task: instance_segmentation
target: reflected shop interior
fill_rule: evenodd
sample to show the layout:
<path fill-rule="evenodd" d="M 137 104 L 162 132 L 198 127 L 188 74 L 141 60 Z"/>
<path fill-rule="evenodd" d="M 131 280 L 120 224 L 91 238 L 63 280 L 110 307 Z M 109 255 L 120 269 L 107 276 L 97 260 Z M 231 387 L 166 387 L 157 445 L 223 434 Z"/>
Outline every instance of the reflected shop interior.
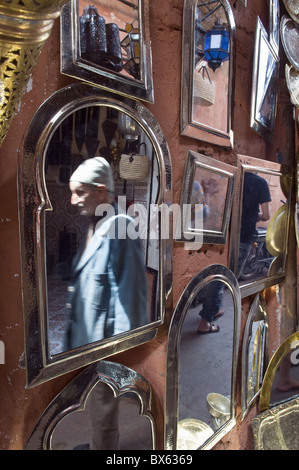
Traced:
<path fill-rule="evenodd" d="M 299 73 L 298 61 L 288 59 L 295 49 L 298 58 L 299 19 L 292 0 L 270 0 L 253 6 L 245 0 L 184 0 L 173 5 L 155 0 L 65 0 L 47 3 L 43 0 L 15 6 L 9 1 L 3 10 L 4 33 L 15 18 L 12 38 L 5 39 L 8 58 L 1 54 L 0 73 L 0 125 L 12 115 L 25 122 L 23 107 L 7 99 L 15 94 L 20 71 L 1 88 L 14 66 L 22 68 L 15 57 L 34 53 L 27 35 L 38 28 L 36 58 L 55 20 L 59 26 L 47 44 L 49 84 L 44 94 L 35 86 L 43 68 L 37 63 L 31 83 L 19 95 L 34 103 L 18 148 L 17 169 L 18 220 L 22 322 L 14 316 L 15 329 L 5 326 L 6 333 L 22 327 L 23 349 L 9 380 L 22 373 L 22 389 L 13 392 L 21 404 L 24 392 L 27 399 L 20 419 L 24 419 L 26 430 L 12 420 L 14 428 L 21 429 L 24 450 L 179 451 L 247 449 L 299 449 L 298 411 L 299 407 L 297 288 L 297 252 L 299 240 L 298 156 L 294 150 L 299 140 L 299 100 L 288 81 Z M 5 142 L 10 154 L 13 138 Z"/>

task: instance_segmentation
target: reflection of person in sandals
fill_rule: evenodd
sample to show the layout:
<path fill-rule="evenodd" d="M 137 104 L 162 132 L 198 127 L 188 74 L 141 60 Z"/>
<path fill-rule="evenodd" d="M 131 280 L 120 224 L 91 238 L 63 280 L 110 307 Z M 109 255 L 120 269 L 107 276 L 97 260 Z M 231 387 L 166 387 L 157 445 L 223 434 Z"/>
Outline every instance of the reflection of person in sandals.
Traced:
<path fill-rule="evenodd" d="M 212 321 L 223 315 L 224 311 L 222 307 L 223 298 L 224 284 L 220 281 L 213 281 L 207 285 L 205 289 L 205 294 L 202 306 L 202 310 L 198 313 L 201 317 L 197 332 L 200 334 L 216 333 L 220 331 L 220 327 Z"/>

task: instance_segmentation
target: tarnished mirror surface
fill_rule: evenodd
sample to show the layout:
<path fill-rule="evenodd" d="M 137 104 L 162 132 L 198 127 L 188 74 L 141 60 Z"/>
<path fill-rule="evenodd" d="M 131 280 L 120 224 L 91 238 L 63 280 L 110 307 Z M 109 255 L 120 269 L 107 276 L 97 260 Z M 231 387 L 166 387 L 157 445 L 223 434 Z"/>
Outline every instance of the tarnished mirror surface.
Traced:
<path fill-rule="evenodd" d="M 235 424 L 235 385 L 241 308 L 240 293 L 236 279 L 229 269 L 221 265 L 212 265 L 195 275 L 184 291 L 177 305 L 170 325 L 167 352 L 166 419 L 166 449 L 211 449 Z"/>
<path fill-rule="evenodd" d="M 86 369 L 70 382 L 50 404 L 41 416 L 33 430 L 25 448 L 27 450 L 149 450 L 160 449 L 163 441 L 163 422 L 161 415 L 160 404 L 150 384 L 139 374 L 127 367 L 119 364 L 105 361 L 101 361 Z"/>
<path fill-rule="evenodd" d="M 22 248 L 22 277 L 23 281 L 27 372 L 29 385 L 35 384 L 151 339 L 156 335 L 157 329 L 164 321 L 165 303 L 171 292 L 171 226 L 167 237 L 162 238 L 159 214 L 160 205 L 169 201 L 171 186 L 171 170 L 168 148 L 158 124 L 142 104 L 125 99 L 121 100 L 88 85 L 79 84 L 60 90 L 44 103 L 31 122 L 24 139 L 19 168 L 20 214 L 20 228 Z M 132 239 L 138 236 L 141 240 L 141 256 L 147 284 L 131 282 L 135 267 L 124 273 L 129 267 L 127 263 L 122 264 L 122 283 L 131 283 L 132 300 L 139 298 L 145 300 L 144 320 L 98 337 L 94 336 L 87 342 L 83 340 L 78 344 L 67 342 L 69 328 L 79 325 L 65 308 L 73 289 L 72 277 L 78 268 L 72 262 L 86 231 L 86 217 L 78 213 L 78 207 L 70 202 L 69 177 L 82 161 L 90 160 L 100 154 L 109 162 L 113 172 L 116 199 L 113 208 L 136 222 Z M 147 160 L 148 171 L 134 180 L 120 177 L 122 155 L 134 155 L 138 152 L 140 158 Z M 125 300 L 120 305 L 127 305 L 130 290 L 124 289 Z M 133 306 L 128 318 L 136 318 L 137 309 Z M 138 289 L 147 289 L 147 294 L 138 297 Z M 118 290 L 119 296 L 122 288 L 119 284 Z M 105 290 L 102 299 L 107 298 Z M 108 211 L 103 220 L 109 216 Z M 123 234 L 131 237 L 129 232 Z"/>
<path fill-rule="evenodd" d="M 230 267 L 235 274 L 239 281 L 242 295 L 255 293 L 261 291 L 264 287 L 279 283 L 284 278 L 288 241 L 292 178 L 288 174 L 288 169 L 279 164 L 239 155 L 238 160 L 238 174 L 236 188 L 236 196 L 233 207 L 232 228 L 233 226 L 230 249 Z"/>
<path fill-rule="evenodd" d="M 107 90 L 112 91 L 133 98 L 138 98 L 152 103 L 154 99 L 152 75 L 151 48 L 149 29 L 149 0 L 97 0 L 91 3 L 84 0 L 70 0 L 61 13 L 61 73 L 83 80 Z"/>
<path fill-rule="evenodd" d="M 232 97 L 234 86 L 234 46 L 235 24 L 231 6 L 227 0 L 210 1 L 200 0 L 185 0 L 184 5 L 183 28 L 183 42 L 181 106 L 181 134 L 197 139 L 229 147 L 233 146 L 232 115 Z"/>
<path fill-rule="evenodd" d="M 225 244 L 227 237 L 232 205 L 236 168 L 232 166 L 195 152 L 189 150 L 187 158 L 180 204 L 181 209 L 180 213 L 181 217 L 178 223 L 177 241 L 195 241 L 202 243 Z M 186 214 L 186 208 L 190 208 L 190 212 Z"/>
<path fill-rule="evenodd" d="M 268 312 L 266 304 L 260 293 L 255 298 L 251 306 L 246 323 L 243 340 L 242 355 L 242 416 L 244 418 L 250 406 L 254 401 L 260 390 L 265 372 L 268 364 Z"/>

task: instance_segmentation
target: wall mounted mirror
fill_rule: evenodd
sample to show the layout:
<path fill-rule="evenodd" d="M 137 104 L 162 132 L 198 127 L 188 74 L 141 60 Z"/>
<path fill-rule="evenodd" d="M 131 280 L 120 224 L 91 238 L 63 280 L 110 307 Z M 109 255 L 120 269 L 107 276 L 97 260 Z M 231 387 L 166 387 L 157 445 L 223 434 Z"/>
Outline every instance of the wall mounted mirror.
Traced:
<path fill-rule="evenodd" d="M 242 417 L 244 418 L 251 405 L 255 400 L 259 393 L 267 366 L 269 361 L 268 354 L 268 312 L 266 304 L 260 293 L 255 298 L 251 306 L 247 319 L 244 332 L 242 351 Z"/>
<path fill-rule="evenodd" d="M 210 1 L 200 0 L 185 0 L 184 4 L 183 25 L 183 41 L 181 107 L 181 133 L 193 138 L 228 147 L 233 146 L 232 118 L 232 99 L 234 88 L 234 47 L 235 25 L 232 10 L 227 0 Z"/>
<path fill-rule="evenodd" d="M 142 104 L 127 99 L 119 100 L 109 94 L 86 84 L 76 84 L 59 91 L 47 100 L 36 113 L 27 130 L 21 151 L 19 165 L 20 230 L 22 255 L 22 272 L 28 387 L 149 340 L 157 334 L 158 327 L 163 324 L 165 313 L 165 304 L 171 293 L 172 280 L 171 257 L 171 226 L 168 238 L 161 236 L 159 205 L 169 204 L 171 191 L 171 169 L 168 148 L 158 123 Z M 74 310 L 66 308 L 73 290 L 74 280 L 84 264 L 82 260 L 74 262 L 86 235 L 87 219 L 71 201 L 69 182 L 70 175 L 84 161 L 89 161 L 97 155 L 101 155 L 109 162 L 113 172 L 115 190 L 113 210 L 136 221 L 133 232 L 124 231 L 124 239 L 136 243 L 135 237 L 139 236 L 141 246 L 129 262 L 124 261 L 117 267 L 117 278 L 110 285 L 117 285 L 120 305 L 126 305 L 131 297 L 132 305 L 127 307 L 127 325 L 117 330 L 112 328 L 107 334 L 106 326 L 114 323 L 105 323 L 103 332 L 94 306 L 96 297 L 88 310 L 93 311 L 94 318 L 73 314 Z M 107 268 L 108 277 L 95 275 L 95 287 L 99 282 L 104 293 L 102 301 L 108 298 L 104 280 L 111 279 L 111 270 Z M 128 174 L 127 156 L 139 156 L 133 177 Z M 100 246 L 97 242 L 84 252 L 90 261 Z M 140 268 L 138 282 L 132 280 L 136 270 L 131 264 L 140 258 Z M 144 308 L 137 308 L 137 299 L 145 303 Z M 121 251 L 122 256 L 128 256 L 130 252 L 126 249 Z M 116 326 L 117 318 L 115 312 L 112 316 Z M 79 305 L 75 296 L 72 305 Z M 145 273 L 145 283 L 139 282 Z M 145 161 L 147 170 L 144 174 L 143 166 Z M 109 210 L 103 220 L 111 215 Z M 95 234 L 104 234 L 97 229 Z M 76 324 L 80 340 L 75 331 Z"/>
<path fill-rule="evenodd" d="M 221 244 L 225 244 L 226 242 L 232 207 L 234 184 L 236 168 L 222 162 L 189 150 L 187 158 L 180 204 L 181 210 L 180 212 L 181 216 L 178 222 L 178 228 L 177 241 L 195 241 L 200 244 L 206 243 Z"/>
<path fill-rule="evenodd" d="M 160 403 L 154 391 L 148 381 L 139 374 L 125 366 L 116 363 L 101 361 L 87 368 L 68 384 L 50 404 L 40 417 L 31 434 L 24 450 L 149 450 L 162 449 L 163 441 L 163 422 Z"/>
<path fill-rule="evenodd" d="M 245 156 L 238 156 L 238 174 L 236 188 L 236 198 L 233 206 L 232 227 L 232 232 L 230 248 L 230 267 L 239 280 L 242 296 L 248 295 L 259 292 L 264 288 L 278 283 L 284 280 L 288 241 L 292 177 L 288 176 L 287 169 L 276 163 L 268 162 Z"/>
<path fill-rule="evenodd" d="M 229 269 L 221 265 L 212 265 L 195 275 L 185 289 L 177 305 L 170 325 L 167 350 L 166 416 L 165 447 L 170 450 L 175 449 L 211 449 L 235 424 L 235 384 L 240 322 L 241 304 L 239 288 L 235 277 Z"/>
<path fill-rule="evenodd" d="M 126 96 L 152 102 L 154 98 L 152 77 L 151 48 L 149 30 L 149 0 L 103 0 L 90 3 L 85 0 L 70 0 L 61 12 L 61 72 L 65 74 Z"/>
<path fill-rule="evenodd" d="M 279 59 L 277 55 L 277 48 L 274 50 L 268 39 L 268 35 L 259 17 L 257 21 L 255 44 L 253 72 L 252 87 L 251 110 L 250 127 L 266 138 L 271 138 L 275 125 L 277 102 L 277 89 L 279 70 Z"/>

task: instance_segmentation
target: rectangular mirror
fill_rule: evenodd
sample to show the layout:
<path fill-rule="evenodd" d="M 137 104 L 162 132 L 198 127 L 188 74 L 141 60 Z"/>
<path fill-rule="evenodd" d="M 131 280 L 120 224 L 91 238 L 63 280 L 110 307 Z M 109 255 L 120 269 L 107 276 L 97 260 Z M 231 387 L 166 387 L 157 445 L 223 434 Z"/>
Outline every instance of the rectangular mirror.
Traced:
<path fill-rule="evenodd" d="M 230 253 L 230 266 L 239 281 L 242 295 L 249 295 L 257 292 L 269 286 L 280 283 L 284 280 L 288 241 L 290 209 L 290 199 L 292 179 L 279 164 L 244 156 L 238 156 L 238 174 L 233 208 Z"/>
<path fill-rule="evenodd" d="M 185 0 L 183 22 L 183 41 L 181 107 L 181 133 L 187 136 L 227 147 L 233 147 L 232 118 L 232 96 L 234 84 L 234 43 L 235 25 L 232 10 L 227 0 L 206 1 L 202 0 Z"/>
<path fill-rule="evenodd" d="M 257 21 L 253 70 L 251 109 L 251 128 L 260 134 L 265 137 L 270 138 L 274 129 L 277 103 L 277 83 L 279 71 L 279 60 L 268 39 L 268 35 L 259 17 Z"/>
<path fill-rule="evenodd" d="M 85 0 L 70 0 L 62 10 L 61 19 L 61 73 L 89 82 L 107 90 L 112 91 L 130 97 L 152 102 L 154 101 L 153 91 L 151 53 L 149 30 L 149 0 L 97 0 L 91 3 Z"/>
<path fill-rule="evenodd" d="M 185 171 L 180 205 L 181 209 L 180 214 L 185 214 L 185 217 L 181 217 L 178 223 L 177 241 L 184 241 L 184 242 L 196 240 L 204 243 L 225 244 L 226 242 L 233 198 L 234 180 L 236 168 L 222 162 L 189 150 Z M 189 214 L 186 214 L 186 208 L 190 209 Z"/>

